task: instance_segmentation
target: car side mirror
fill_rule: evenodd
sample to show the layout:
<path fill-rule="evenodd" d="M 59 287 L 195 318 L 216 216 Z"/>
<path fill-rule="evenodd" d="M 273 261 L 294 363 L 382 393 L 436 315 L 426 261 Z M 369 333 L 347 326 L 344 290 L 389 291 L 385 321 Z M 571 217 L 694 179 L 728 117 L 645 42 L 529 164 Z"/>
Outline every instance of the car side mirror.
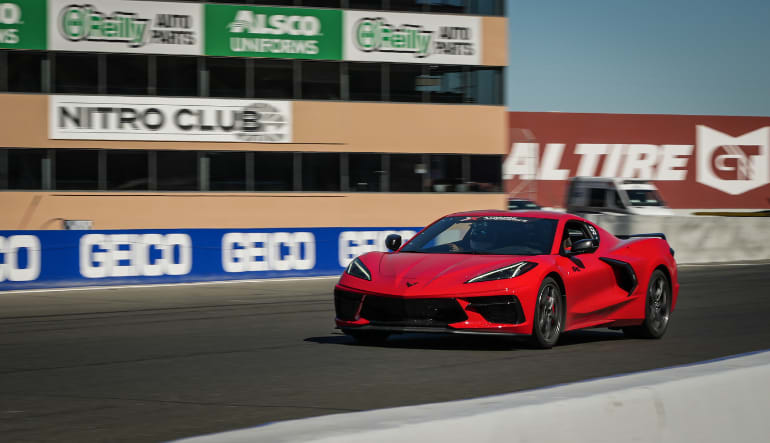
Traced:
<path fill-rule="evenodd" d="M 582 239 L 577 241 L 573 244 L 569 255 L 576 255 L 591 252 L 595 249 L 594 242 L 592 239 Z"/>
<path fill-rule="evenodd" d="M 389 250 L 394 251 L 398 250 L 401 246 L 402 240 L 401 236 L 397 234 L 389 234 L 385 240 L 385 245 Z"/>

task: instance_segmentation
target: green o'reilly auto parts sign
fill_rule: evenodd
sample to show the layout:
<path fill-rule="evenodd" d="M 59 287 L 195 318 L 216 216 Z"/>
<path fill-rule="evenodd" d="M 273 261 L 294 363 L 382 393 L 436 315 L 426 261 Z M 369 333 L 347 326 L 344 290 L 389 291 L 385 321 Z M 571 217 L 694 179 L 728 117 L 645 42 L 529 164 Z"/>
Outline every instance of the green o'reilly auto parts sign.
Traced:
<path fill-rule="evenodd" d="M 332 10 L 242 6 L 234 5 L 205 4 L 205 39 L 204 54 L 212 56 L 238 56 L 342 60 L 342 11 Z"/>
<path fill-rule="evenodd" d="M 46 49 L 46 0 L 0 0 L 0 48 L 23 49 L 37 49 L 42 50 Z"/>

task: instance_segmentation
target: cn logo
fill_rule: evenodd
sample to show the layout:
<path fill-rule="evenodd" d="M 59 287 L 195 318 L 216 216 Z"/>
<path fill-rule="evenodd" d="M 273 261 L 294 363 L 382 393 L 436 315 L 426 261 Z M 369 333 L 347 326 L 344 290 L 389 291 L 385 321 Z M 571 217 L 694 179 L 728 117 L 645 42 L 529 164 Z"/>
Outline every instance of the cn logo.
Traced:
<path fill-rule="evenodd" d="M 733 137 L 705 126 L 699 125 L 696 130 L 697 136 L 697 181 L 731 195 L 738 195 L 770 183 L 770 127 L 765 127 L 737 137 Z"/>

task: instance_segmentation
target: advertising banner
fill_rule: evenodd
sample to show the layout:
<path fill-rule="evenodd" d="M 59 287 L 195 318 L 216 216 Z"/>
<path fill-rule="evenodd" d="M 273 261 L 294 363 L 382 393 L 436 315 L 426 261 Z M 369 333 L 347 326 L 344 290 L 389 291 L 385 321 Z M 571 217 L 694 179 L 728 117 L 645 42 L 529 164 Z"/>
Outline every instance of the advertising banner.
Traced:
<path fill-rule="evenodd" d="M 87 231 L 0 231 L 0 291 L 17 289 L 161 283 L 339 275 L 352 259 L 367 252 L 384 249 L 384 238 L 391 233 L 398 233 L 406 240 L 415 234 L 420 228 L 292 228 L 286 229 L 258 229 L 224 230 L 220 229 Z"/>
<path fill-rule="evenodd" d="M 0 48 L 41 50 L 46 50 L 46 0 L 1 0 L 0 5 Z"/>
<path fill-rule="evenodd" d="M 292 142 L 292 103 L 287 101 L 242 100 L 238 99 L 165 98 L 155 97 L 149 99 L 144 97 L 99 96 L 51 95 L 49 99 L 49 139 L 111 140 L 191 141 L 287 143 Z"/>
<path fill-rule="evenodd" d="M 392 13 L 377 11 L 344 11 L 344 38 L 345 60 L 413 63 L 479 65 L 481 62 L 481 21 L 478 17 L 400 13 Z"/>
<path fill-rule="evenodd" d="M 205 55 L 216 56 L 263 57 L 342 60 L 342 11 L 327 9 L 315 9 L 260 7 L 236 5 L 205 4 Z"/>
<path fill-rule="evenodd" d="M 595 177 L 616 177 L 648 180 L 656 184 L 666 204 L 672 208 L 692 209 L 703 208 L 770 208 L 770 117 L 667 115 L 555 113 L 543 112 L 511 112 L 510 117 L 511 151 L 503 166 L 507 193 L 522 189 L 522 180 L 537 179 L 537 200 L 540 205 L 564 207 L 567 179 L 574 176 Z"/>
<path fill-rule="evenodd" d="M 202 5 L 195 3 L 178 3 L 147 1 L 113 0 L 91 0 L 79 2 L 71 0 L 48 0 L 48 27 L 49 49 L 68 51 L 94 51 L 99 52 L 200 55 L 202 44 Z"/>

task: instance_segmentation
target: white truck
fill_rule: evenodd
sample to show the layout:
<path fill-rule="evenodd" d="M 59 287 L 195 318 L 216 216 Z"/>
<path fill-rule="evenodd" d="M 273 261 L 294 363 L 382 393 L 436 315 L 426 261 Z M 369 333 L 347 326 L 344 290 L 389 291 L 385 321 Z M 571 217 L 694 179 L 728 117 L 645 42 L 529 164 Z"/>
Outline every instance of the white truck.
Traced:
<path fill-rule="evenodd" d="M 656 186 L 646 180 L 615 178 L 575 177 L 569 179 L 566 200 L 566 208 L 568 213 L 611 213 L 641 215 L 674 215 L 673 211 L 666 206 L 660 195 Z"/>

